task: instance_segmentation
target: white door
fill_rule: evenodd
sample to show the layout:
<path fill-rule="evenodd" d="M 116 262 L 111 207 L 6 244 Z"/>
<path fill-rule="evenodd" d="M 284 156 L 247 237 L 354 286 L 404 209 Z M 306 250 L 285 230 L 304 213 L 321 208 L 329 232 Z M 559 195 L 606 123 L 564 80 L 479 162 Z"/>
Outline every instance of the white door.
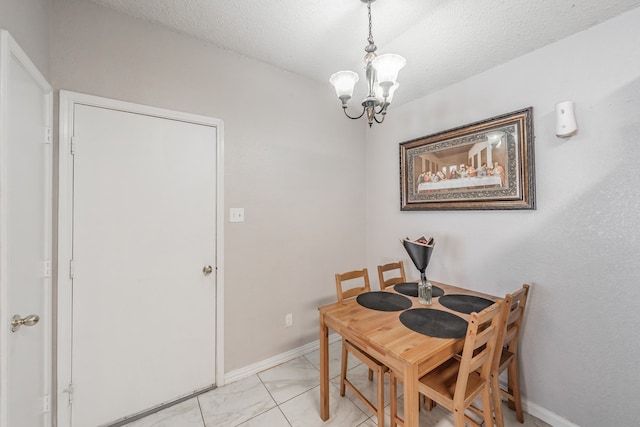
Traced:
<path fill-rule="evenodd" d="M 71 379 L 73 394 L 71 409 L 72 425 L 78 427 L 95 426 L 112 422 L 216 384 L 216 126 L 130 112 L 119 108 L 75 104 L 73 112 L 73 149 L 72 314 Z"/>
<path fill-rule="evenodd" d="M 24 53 L 5 30 L 0 35 L 1 52 L 0 57 L 0 299 L 1 303 L 0 342 L 1 359 L 0 380 L 0 427 L 37 427 L 50 425 L 49 399 L 51 372 L 50 344 L 51 328 L 50 316 L 51 236 L 51 115 L 52 109 L 51 88 Z"/>

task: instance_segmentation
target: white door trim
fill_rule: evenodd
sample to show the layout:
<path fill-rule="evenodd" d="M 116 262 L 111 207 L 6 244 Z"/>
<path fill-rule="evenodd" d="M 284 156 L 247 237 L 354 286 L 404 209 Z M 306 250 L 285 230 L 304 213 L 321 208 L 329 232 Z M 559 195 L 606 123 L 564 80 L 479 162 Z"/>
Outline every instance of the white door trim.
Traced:
<path fill-rule="evenodd" d="M 8 75 L 10 58 L 13 57 L 40 88 L 45 97 L 48 107 L 45 119 L 46 127 L 52 128 L 53 100 L 53 92 L 52 88 L 23 50 L 6 30 L 0 29 L 0 74 L 1 78 L 0 83 L 0 353 L 0 427 L 8 427 L 8 379 L 9 370 L 7 353 L 8 349 L 9 320 L 12 314 L 8 312 L 8 280 L 6 267 L 8 262 L 7 219 L 6 180 L 7 160 L 6 146 L 8 142 L 7 127 L 7 94 L 9 82 Z M 44 278 L 45 307 L 46 311 L 40 315 L 42 324 L 46 325 L 45 332 L 45 382 L 51 390 L 52 378 L 52 355 L 51 300 L 52 296 L 51 277 Z M 50 178 L 45 190 L 48 200 L 52 200 L 52 140 L 49 146 L 47 163 L 45 172 Z M 45 260 L 51 260 L 52 252 L 52 230 L 53 224 L 45 224 L 46 253 L 44 254 Z M 51 203 L 44 204 L 49 211 L 44 213 L 50 218 L 52 208 Z M 45 425 L 51 425 L 51 416 L 45 419 Z M 45 136 L 43 128 L 43 145 Z"/>
<path fill-rule="evenodd" d="M 69 396 L 67 388 L 71 382 L 72 314 L 72 289 L 69 268 L 69 263 L 72 258 L 73 170 L 73 158 L 71 154 L 71 141 L 74 118 L 74 105 L 79 104 L 103 108 L 108 108 L 127 112 L 217 127 L 216 168 L 216 264 L 217 268 L 216 289 L 216 385 L 221 387 L 224 383 L 224 253 L 224 131 L 222 120 L 105 98 L 67 91 L 60 91 L 59 125 L 58 230 L 58 267 L 57 271 L 58 285 L 57 324 L 57 381 L 56 386 L 58 427 L 71 426 L 71 412 L 68 404 Z"/>

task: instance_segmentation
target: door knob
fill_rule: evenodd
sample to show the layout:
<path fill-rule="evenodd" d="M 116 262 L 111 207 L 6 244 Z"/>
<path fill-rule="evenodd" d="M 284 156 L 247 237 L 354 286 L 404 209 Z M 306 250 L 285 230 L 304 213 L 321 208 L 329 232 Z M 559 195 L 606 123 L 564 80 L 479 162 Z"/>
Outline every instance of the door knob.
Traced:
<path fill-rule="evenodd" d="M 203 267 L 203 274 L 206 276 L 211 274 L 213 270 L 213 267 L 211 265 L 207 265 Z"/>
<path fill-rule="evenodd" d="M 11 332 L 15 332 L 22 326 L 33 326 L 37 324 L 40 320 L 38 315 L 34 314 L 21 318 L 20 315 L 14 315 L 12 319 L 11 326 Z"/>

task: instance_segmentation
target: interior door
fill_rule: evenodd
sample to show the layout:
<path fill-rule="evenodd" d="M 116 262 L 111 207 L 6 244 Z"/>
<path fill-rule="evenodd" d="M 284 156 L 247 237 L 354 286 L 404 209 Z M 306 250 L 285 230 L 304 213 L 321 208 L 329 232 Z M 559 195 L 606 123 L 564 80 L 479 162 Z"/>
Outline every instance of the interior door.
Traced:
<path fill-rule="evenodd" d="M 73 113 L 73 156 L 72 367 L 72 425 L 79 427 L 101 425 L 150 408 L 215 384 L 216 302 L 215 298 L 216 218 L 216 127 L 97 106 L 76 104 Z"/>
<path fill-rule="evenodd" d="M 50 311 L 51 259 L 51 123 L 52 103 L 50 86 L 6 31 L 0 31 L 0 289 L 1 317 L 0 348 L 2 364 L 0 372 L 0 425 L 4 427 L 50 426 L 49 398 L 51 383 L 50 337 L 51 333 Z"/>

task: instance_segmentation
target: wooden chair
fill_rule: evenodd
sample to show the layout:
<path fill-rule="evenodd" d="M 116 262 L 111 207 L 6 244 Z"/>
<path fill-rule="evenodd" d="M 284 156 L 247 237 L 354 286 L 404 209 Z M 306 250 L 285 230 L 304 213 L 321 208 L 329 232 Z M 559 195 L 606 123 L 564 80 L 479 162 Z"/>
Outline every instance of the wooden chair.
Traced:
<path fill-rule="evenodd" d="M 491 374 L 491 387 L 496 426 L 504 427 L 501 399 L 501 395 L 507 397 L 510 409 L 515 409 L 517 419 L 520 423 L 524 422 L 519 384 L 518 361 L 517 355 L 519 338 L 522 326 L 522 321 L 530 286 L 526 284 L 515 293 L 506 295 L 503 306 L 502 323 L 498 335 L 498 350 L 495 354 L 493 368 Z M 504 391 L 499 384 L 499 375 L 508 369 L 508 388 Z"/>
<path fill-rule="evenodd" d="M 381 290 L 393 285 L 406 282 L 406 278 L 403 263 L 402 261 L 397 261 L 399 262 L 384 264 L 386 265 L 380 265 L 377 267 L 380 287 Z M 393 271 L 394 270 L 399 270 L 398 274 L 385 280 L 384 275 L 385 272 Z"/>
<path fill-rule="evenodd" d="M 418 389 L 420 393 L 451 411 L 454 417 L 454 426 L 459 427 L 464 427 L 465 423 L 478 427 L 482 426 L 464 413 L 468 409 L 472 409 L 472 402 L 481 395 L 483 411 L 473 410 L 484 418 L 484 426 L 493 426 L 493 420 L 491 406 L 490 385 L 491 375 L 501 319 L 503 301 L 499 301 L 479 313 L 474 313 L 470 315 L 462 356 L 454 356 L 442 364 L 426 374 L 419 380 Z M 391 422 L 393 426 L 404 423 L 397 415 L 397 405 L 391 404 Z M 395 396 L 396 378 L 390 370 L 392 396 Z"/>
<path fill-rule="evenodd" d="M 342 338 L 342 352 L 340 382 L 340 395 L 345 397 L 345 388 L 347 387 L 373 412 L 377 415 L 378 422 L 378 426 L 384 427 L 384 374 L 390 370 L 387 367 L 350 342 Z M 377 405 L 375 405 L 364 396 L 347 377 L 347 362 L 349 352 L 356 357 L 369 368 L 369 380 L 373 380 L 373 372 L 376 372 L 377 389 L 376 400 Z M 335 275 L 338 300 L 340 302 L 346 299 L 355 297 L 366 292 L 370 292 L 370 284 L 367 268 L 362 270 L 352 271 Z M 344 290 L 343 283 L 348 281 L 361 279 L 362 285 Z"/>

